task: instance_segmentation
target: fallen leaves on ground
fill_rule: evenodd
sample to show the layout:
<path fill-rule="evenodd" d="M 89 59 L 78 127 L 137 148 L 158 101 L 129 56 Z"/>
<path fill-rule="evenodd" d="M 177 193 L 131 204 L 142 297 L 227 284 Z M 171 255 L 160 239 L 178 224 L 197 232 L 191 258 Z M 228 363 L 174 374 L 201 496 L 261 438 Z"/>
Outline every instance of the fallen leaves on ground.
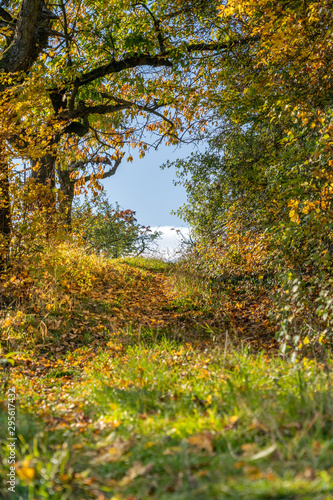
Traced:
<path fill-rule="evenodd" d="M 284 443 L 289 439 L 296 448 L 300 433 L 316 435 L 311 451 L 318 460 L 324 460 L 326 449 L 317 431 L 327 427 L 331 417 L 323 405 L 311 418 L 296 412 L 291 404 L 289 420 L 278 408 L 286 402 L 285 394 L 275 407 L 272 402 L 282 387 L 278 383 L 281 368 L 274 368 L 275 357 L 266 354 L 252 362 L 248 357 L 229 356 L 229 343 L 250 338 L 249 345 L 261 348 L 265 337 L 272 344 L 268 330 L 257 332 L 250 316 L 256 305 L 246 313 L 246 304 L 231 300 L 222 311 L 214 301 L 208 306 L 197 289 L 191 292 L 177 288 L 166 264 L 154 267 L 141 260 L 107 262 L 82 255 L 63 253 L 49 258 L 35 269 L 28 280 L 19 279 L 10 283 L 9 287 L 24 287 L 21 303 L 2 318 L 2 345 L 17 352 L 7 354 L 14 364 L 4 363 L 1 381 L 5 390 L 9 383 L 17 387 L 20 432 L 26 436 L 26 420 L 36 422 L 37 428 L 22 446 L 23 454 L 16 463 L 19 480 L 30 488 L 48 488 L 56 499 L 58 490 L 69 492 L 74 486 L 80 489 L 79 498 L 136 498 L 132 488 L 145 487 L 142 498 L 154 498 L 154 491 L 160 491 L 159 480 L 163 479 L 163 492 L 195 491 L 199 482 L 204 490 L 217 474 L 219 460 L 226 461 L 224 482 L 235 473 L 249 481 L 280 481 L 277 473 L 262 465 L 266 459 L 283 463 Z M 315 481 L 315 476 L 308 465 L 298 472 L 299 481 Z M 226 335 L 225 316 L 234 310 L 231 328 Z M 272 423 L 262 408 L 270 407 L 277 412 Z M 309 363 L 305 368 L 306 377 L 312 380 L 311 370 L 316 368 Z M 294 391 L 295 374 L 290 370 L 293 382 L 287 390 Z M 250 407 L 260 397 L 258 409 Z M 258 388 L 256 382 L 260 374 L 263 381 Z M 295 459 L 295 451 L 289 451 L 291 461 Z M 47 273 L 41 272 L 43 267 L 48 267 Z M 2 403 L 0 410 L 8 408 Z"/>
<path fill-rule="evenodd" d="M 195 447 L 197 451 L 204 450 L 208 452 L 209 453 L 213 453 L 214 449 L 214 435 L 208 430 L 204 430 L 204 431 L 195 435 L 191 436 L 187 439 L 187 442 L 191 445 Z"/>

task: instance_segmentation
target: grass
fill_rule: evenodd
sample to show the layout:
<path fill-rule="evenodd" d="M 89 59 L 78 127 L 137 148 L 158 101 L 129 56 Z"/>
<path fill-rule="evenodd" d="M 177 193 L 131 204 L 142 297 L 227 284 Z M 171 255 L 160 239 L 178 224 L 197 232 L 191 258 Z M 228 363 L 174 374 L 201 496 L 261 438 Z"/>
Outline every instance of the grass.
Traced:
<path fill-rule="evenodd" d="M 332 359 L 322 363 L 306 358 L 293 364 L 273 353 L 251 351 L 249 345 L 226 342 L 226 330 L 215 331 L 207 322 L 207 299 L 201 309 L 198 289 L 177 290 L 171 286 L 173 278 L 166 264 L 139 259 L 109 262 L 62 248 L 49 255 L 23 279 L 18 275 L 15 291 L 25 290 L 26 295 L 2 318 L 2 356 L 11 347 L 6 339 L 13 336 L 20 352 L 12 355 L 15 365 L 4 367 L 1 376 L 3 401 L 0 405 L 1 477 L 0 498 L 131 500 L 243 499 L 327 500 L 333 498 L 333 418 Z M 8 462 L 7 407 L 8 388 L 16 387 L 16 496 L 7 491 Z M 28 290 L 38 290 L 37 310 Z M 106 323 L 119 307 L 122 318 Z M 60 320 L 56 329 L 49 326 Z M 49 303 L 57 305 L 48 312 Z M 67 302 L 60 303 L 67 294 Z"/>
<path fill-rule="evenodd" d="M 107 348 L 93 352 L 87 348 L 64 357 L 41 376 L 33 378 L 12 373 L 11 381 L 16 387 L 18 395 L 17 429 L 18 437 L 18 493 L 23 498 L 120 498 L 151 499 L 223 498 L 332 499 L 333 446 L 332 425 L 333 406 L 331 374 L 310 360 L 296 366 L 280 359 L 231 350 L 226 353 L 217 348 L 205 353 L 162 337 L 158 342 L 148 338 L 138 341 L 137 332 L 120 332 L 109 341 Z M 7 413 L 4 407 L 1 416 L 1 431 L 5 455 Z"/>

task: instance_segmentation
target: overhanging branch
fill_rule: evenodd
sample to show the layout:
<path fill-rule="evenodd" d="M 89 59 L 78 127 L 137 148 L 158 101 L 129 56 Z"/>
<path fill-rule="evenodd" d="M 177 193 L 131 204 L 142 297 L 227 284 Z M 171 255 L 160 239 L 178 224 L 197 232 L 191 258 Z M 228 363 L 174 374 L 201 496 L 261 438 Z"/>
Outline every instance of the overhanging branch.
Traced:
<path fill-rule="evenodd" d="M 172 62 L 168 60 L 165 56 L 153 56 L 149 54 L 142 54 L 138 55 L 136 54 L 134 55 L 125 57 L 119 61 L 114 60 L 108 63 L 88 72 L 84 74 L 78 78 L 78 86 L 80 87 L 97 79 L 105 76 L 109 74 L 117 73 L 127 69 L 143 66 L 155 66 L 153 67 L 161 66 L 172 67 Z"/>
<path fill-rule="evenodd" d="M 109 178 L 115 174 L 122 160 L 123 159 L 116 159 L 114 163 L 112 168 L 105 172 L 103 174 L 100 178 L 103 179 Z M 87 174 L 89 175 L 85 176 L 85 182 L 89 182 L 94 174 Z M 110 160 L 105 160 L 99 163 L 109 164 L 110 166 L 111 162 Z"/>

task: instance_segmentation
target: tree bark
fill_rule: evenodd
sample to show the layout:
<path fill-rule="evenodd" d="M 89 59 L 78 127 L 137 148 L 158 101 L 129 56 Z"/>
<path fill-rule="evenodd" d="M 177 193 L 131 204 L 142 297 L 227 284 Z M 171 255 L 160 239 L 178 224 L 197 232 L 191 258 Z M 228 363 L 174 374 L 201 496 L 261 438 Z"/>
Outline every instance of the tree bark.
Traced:
<path fill-rule="evenodd" d="M 58 174 L 60 185 L 60 187 L 63 197 L 60 202 L 60 211 L 64 218 L 65 227 L 68 232 L 70 232 L 72 228 L 72 207 L 74 196 L 74 191 L 75 183 L 76 179 L 72 179 L 70 176 L 70 170 L 66 170 L 59 168 L 58 170 Z"/>
<path fill-rule="evenodd" d="M 48 42 L 48 29 L 50 26 L 50 18 L 43 17 L 43 2 L 40 0 L 22 0 L 20 11 L 18 16 L 14 35 L 8 48 L 3 53 L 0 58 L 0 70 L 8 74 L 11 73 L 28 72 L 33 64 L 37 59 L 42 49 L 46 47 Z"/>
<path fill-rule="evenodd" d="M 32 172 L 31 176 L 37 184 L 41 184 L 45 186 L 49 185 L 51 189 L 55 187 L 55 181 L 56 159 L 55 155 L 47 154 L 37 160 L 31 160 Z"/>
<path fill-rule="evenodd" d="M 23 72 L 27 73 L 42 51 L 48 45 L 49 29 L 52 17 L 43 15 L 43 10 L 44 4 L 42 0 L 22 0 L 13 36 L 5 50 L 2 53 L 0 57 L 0 74 L 12 76 L 6 83 L 5 78 L 0 85 L 0 91 L 3 92 L 9 87 L 15 84 L 15 79 L 23 80 Z M 6 159 L 1 154 L 4 150 L 3 144 L 0 143 L 0 272 L 5 270 L 8 260 L 10 244 L 11 228 L 11 212 L 9 190 L 9 167 Z M 6 10 L 2 8 L 1 14 L 2 18 L 12 21 L 11 16 Z"/>
<path fill-rule="evenodd" d="M 11 231 L 11 213 L 9 189 L 9 169 L 8 162 L 0 156 L 0 273 L 5 271 L 8 261 Z M 1 149 L 0 154 L 1 156 Z"/>
<path fill-rule="evenodd" d="M 36 160 L 31 160 L 32 171 L 31 176 L 35 183 L 37 197 L 33 205 L 29 208 L 36 212 L 40 211 L 41 217 L 41 221 L 44 226 L 46 240 L 49 240 L 50 235 L 57 231 L 58 220 L 56 216 L 57 210 L 57 197 L 54 189 L 56 181 L 56 155 L 48 153 Z M 43 186 L 43 189 L 39 189 L 38 187 Z"/>

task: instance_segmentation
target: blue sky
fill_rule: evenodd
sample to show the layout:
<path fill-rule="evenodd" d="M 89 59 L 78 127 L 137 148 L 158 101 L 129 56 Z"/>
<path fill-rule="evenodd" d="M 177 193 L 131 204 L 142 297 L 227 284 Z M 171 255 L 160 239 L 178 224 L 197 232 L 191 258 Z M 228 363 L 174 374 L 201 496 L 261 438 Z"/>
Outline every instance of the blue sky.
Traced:
<path fill-rule="evenodd" d="M 111 203 L 118 202 L 122 208 L 136 211 L 137 221 L 143 225 L 158 226 L 186 226 L 184 222 L 176 216 L 169 213 L 186 202 L 186 192 L 182 186 L 174 186 L 173 181 L 176 177 L 174 168 L 160 170 L 160 165 L 167 161 L 187 157 L 194 149 L 194 145 L 187 145 L 180 148 L 161 146 L 157 151 L 153 150 L 147 153 L 145 157 L 141 160 L 135 153 L 133 163 L 123 161 L 115 175 L 103 181 L 106 193 Z"/>

